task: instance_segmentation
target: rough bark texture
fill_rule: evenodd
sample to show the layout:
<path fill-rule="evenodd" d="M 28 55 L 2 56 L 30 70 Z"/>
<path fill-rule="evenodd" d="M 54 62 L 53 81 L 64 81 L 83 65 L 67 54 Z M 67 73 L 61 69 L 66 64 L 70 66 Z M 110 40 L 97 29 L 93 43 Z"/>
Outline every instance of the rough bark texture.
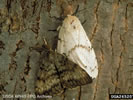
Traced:
<path fill-rule="evenodd" d="M 79 4 L 79 9 L 76 15 L 80 20 L 81 22 L 85 22 L 83 26 L 87 34 L 91 41 L 97 56 L 99 67 L 99 74 L 97 78 L 90 84 L 70 90 L 67 90 L 62 96 L 58 96 L 49 100 L 109 100 L 109 93 L 133 93 L 133 30 L 133 0 L 0 0 L 0 96 L 0 100 L 3 100 L 6 94 L 21 94 L 31 94 L 30 96 L 34 96 L 34 85 L 36 81 L 36 75 L 38 67 L 39 67 L 37 63 L 40 55 L 35 51 L 31 51 L 30 48 L 38 44 L 41 45 L 43 44 L 43 38 L 45 38 L 50 46 L 55 50 L 56 47 L 58 32 L 54 31 L 63 21 L 57 18 L 60 18 L 73 10 L 74 12 Z M 21 98 L 18 100 L 34 100 L 34 98 L 30 97 L 31 98 Z M 71 5 L 74 9 L 66 9 L 67 5 Z M 13 98 L 9 100 L 16 100 L 17 98 L 13 99 Z"/>

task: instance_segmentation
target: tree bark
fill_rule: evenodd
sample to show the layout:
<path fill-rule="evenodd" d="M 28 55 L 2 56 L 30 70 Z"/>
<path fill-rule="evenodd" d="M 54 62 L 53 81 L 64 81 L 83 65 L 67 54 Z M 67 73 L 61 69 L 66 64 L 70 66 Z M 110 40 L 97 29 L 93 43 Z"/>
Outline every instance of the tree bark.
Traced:
<path fill-rule="evenodd" d="M 77 11 L 75 10 L 79 4 L 79 8 L 75 15 L 79 18 L 81 22 L 85 22 L 83 26 L 91 42 L 96 54 L 98 62 L 99 68 L 99 74 L 97 79 L 93 80 L 93 83 L 70 90 L 66 90 L 65 93 L 60 96 L 53 97 L 53 98 L 49 100 L 109 100 L 109 94 L 120 94 L 124 93 L 129 94 L 133 93 L 133 30 L 133 0 L 0 0 L 0 96 L 0 100 L 7 100 L 7 97 L 10 96 L 10 100 L 18 100 L 17 97 L 13 98 L 12 99 L 12 95 L 21 96 L 19 100 L 35 100 L 34 95 L 35 92 L 34 89 L 38 66 L 38 60 L 40 55 L 35 51 L 31 51 L 29 47 L 33 47 L 36 45 L 43 45 L 43 39 L 45 38 L 49 45 L 52 49 L 56 49 L 57 39 L 58 35 L 58 31 L 55 31 L 62 22 L 61 18 L 64 18 L 66 13 Z M 72 9 L 67 9 L 68 5 L 72 6 Z M 30 97 L 25 97 L 28 93 Z"/>

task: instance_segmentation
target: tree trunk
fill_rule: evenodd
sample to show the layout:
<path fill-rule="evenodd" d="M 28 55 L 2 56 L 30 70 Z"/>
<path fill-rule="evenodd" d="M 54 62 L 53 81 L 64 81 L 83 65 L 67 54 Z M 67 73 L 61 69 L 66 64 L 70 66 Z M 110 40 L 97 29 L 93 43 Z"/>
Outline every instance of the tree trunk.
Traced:
<path fill-rule="evenodd" d="M 91 42 L 96 54 L 98 62 L 99 68 L 99 74 L 97 79 L 93 80 L 93 83 L 73 89 L 67 90 L 60 96 L 53 97 L 53 98 L 49 100 L 109 100 L 109 94 L 120 94 L 124 93 L 129 94 L 133 93 L 133 30 L 133 0 L 0 0 L 0 96 L 0 100 L 7 100 L 8 96 L 12 100 L 35 100 L 34 95 L 35 92 L 34 89 L 38 66 L 38 60 L 40 55 L 35 51 L 31 51 L 29 47 L 33 47 L 36 45 L 43 45 L 43 39 L 45 38 L 49 45 L 52 49 L 56 49 L 57 39 L 58 35 L 58 31 L 55 31 L 62 22 L 61 18 L 64 18 L 66 13 L 68 13 L 72 11 L 76 11 L 77 6 L 79 5 L 79 8 L 75 15 L 79 18 L 82 23 L 85 22 L 83 26 Z M 69 4 L 73 9 L 66 9 Z M 17 99 L 17 96 L 21 96 L 20 99 Z M 30 97 L 24 97 L 28 95 Z M 11 96 L 16 96 L 14 98 Z"/>

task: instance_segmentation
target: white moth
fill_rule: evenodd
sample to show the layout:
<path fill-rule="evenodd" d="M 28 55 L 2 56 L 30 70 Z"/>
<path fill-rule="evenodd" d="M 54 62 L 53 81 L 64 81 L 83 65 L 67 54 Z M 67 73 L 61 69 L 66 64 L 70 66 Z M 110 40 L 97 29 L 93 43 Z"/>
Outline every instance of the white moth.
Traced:
<path fill-rule="evenodd" d="M 91 43 L 87 36 L 85 31 L 82 26 L 78 18 L 75 16 L 68 15 L 65 19 L 64 18 L 63 24 L 60 29 L 59 32 L 59 38 L 57 46 L 57 52 L 63 54 L 64 54 L 71 60 L 76 63 L 88 73 L 92 78 L 96 78 L 98 74 L 98 66 L 96 56 L 94 50 L 91 45 Z"/>

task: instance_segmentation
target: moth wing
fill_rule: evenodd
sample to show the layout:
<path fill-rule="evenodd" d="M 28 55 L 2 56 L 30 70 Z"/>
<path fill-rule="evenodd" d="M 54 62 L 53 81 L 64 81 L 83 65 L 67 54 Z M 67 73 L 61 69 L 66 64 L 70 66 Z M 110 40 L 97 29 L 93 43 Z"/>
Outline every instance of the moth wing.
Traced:
<path fill-rule="evenodd" d="M 56 62 L 60 62 L 60 61 L 63 63 L 56 63 L 57 69 L 58 67 L 58 72 L 60 75 L 61 85 L 62 83 L 63 88 L 76 88 L 74 87 L 79 86 L 87 84 L 92 82 L 92 78 L 87 74 L 87 72 L 78 65 L 71 61 L 65 57 L 61 55 L 58 55 L 58 58 L 61 58 L 57 60 L 60 60 Z"/>
<path fill-rule="evenodd" d="M 91 76 L 93 77 L 91 78 L 96 78 L 96 77 L 98 74 L 98 67 L 96 58 L 94 50 L 91 45 L 91 43 L 87 36 L 85 31 L 82 26 L 79 20 L 79 19 L 74 16 L 68 16 L 64 21 L 59 33 L 59 37 L 61 40 L 62 41 L 58 41 L 57 52 L 61 53 L 61 54 L 65 53 L 68 57 L 70 59 L 74 62 L 81 66 L 81 68 L 82 68 Z"/>
<path fill-rule="evenodd" d="M 59 33 L 59 37 L 58 35 L 59 38 L 57 46 L 57 51 L 62 54 L 63 53 L 65 52 L 67 56 L 67 52 L 75 46 L 75 44 L 78 44 L 78 41 L 76 40 L 79 40 L 79 34 L 77 33 L 80 33 L 76 31 L 78 30 L 74 28 L 80 27 L 76 25 L 80 23 L 80 22 L 76 20 L 78 19 L 74 17 L 73 19 L 73 17 L 71 18 L 67 17 L 63 22 L 62 28 L 61 26 Z"/>
<path fill-rule="evenodd" d="M 40 66 L 39 73 L 38 71 L 38 76 L 35 89 L 36 93 L 37 94 L 52 95 L 52 96 L 55 95 L 62 93 L 64 91 L 61 85 L 60 80 L 60 79 L 56 70 L 54 63 L 53 64 L 49 58 L 45 56 L 45 57 L 40 60 L 42 60 Z"/>
<path fill-rule="evenodd" d="M 60 29 L 59 34 L 59 38 L 57 47 L 57 51 L 60 53 L 64 53 L 65 51 L 65 53 L 72 49 L 72 47 L 73 49 L 75 45 L 84 45 L 91 48 L 91 43 L 88 38 L 88 36 L 87 36 L 85 31 L 78 18 L 74 16 L 68 16 L 63 22 L 63 24 L 61 28 Z"/>
<path fill-rule="evenodd" d="M 80 68 L 83 68 L 92 78 L 96 78 L 98 74 L 98 66 L 95 54 L 93 48 L 88 49 L 90 48 L 88 48 L 78 47 L 76 48 L 70 52 L 69 58 L 80 66 L 82 67 Z"/>

